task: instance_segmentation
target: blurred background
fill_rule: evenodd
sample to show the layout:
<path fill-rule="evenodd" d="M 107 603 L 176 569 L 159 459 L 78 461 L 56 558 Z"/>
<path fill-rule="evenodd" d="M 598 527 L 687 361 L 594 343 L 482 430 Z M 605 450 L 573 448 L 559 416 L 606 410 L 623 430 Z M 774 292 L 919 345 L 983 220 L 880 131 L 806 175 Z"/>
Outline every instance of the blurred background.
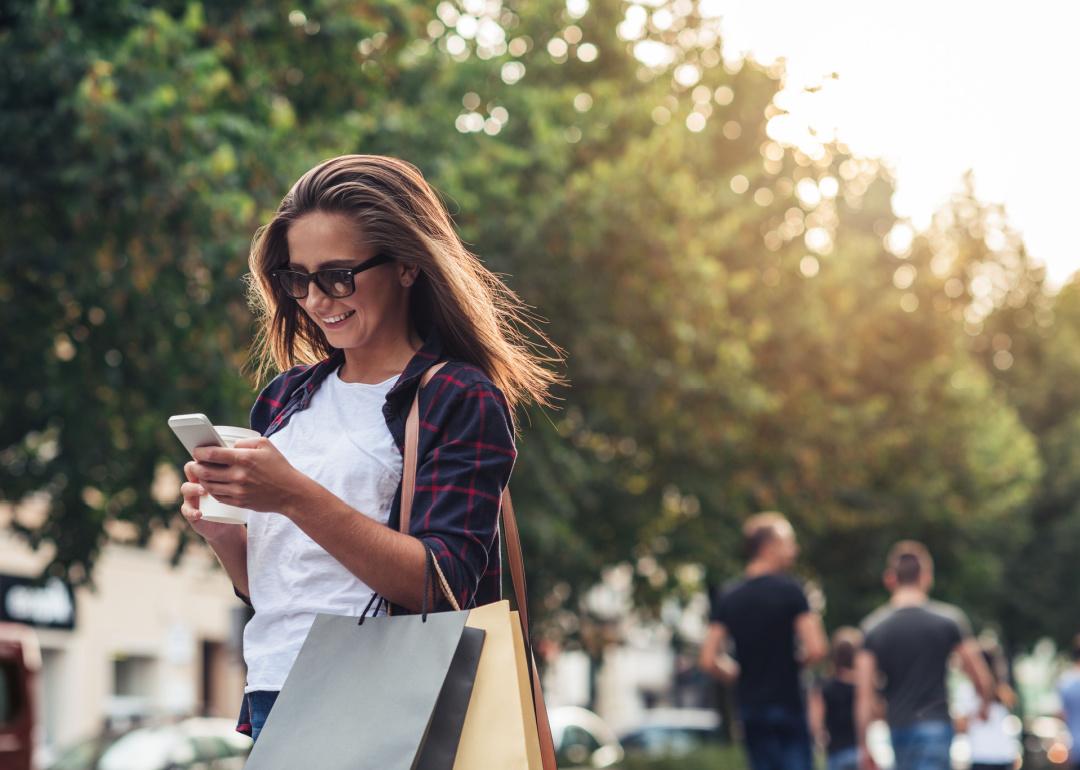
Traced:
<path fill-rule="evenodd" d="M 33 733 L 36 767 L 125 770 L 241 766 L 246 739 L 231 734 L 244 679 L 238 640 L 247 616 L 212 555 L 180 520 L 178 490 L 185 453 L 165 424 L 170 414 L 202 411 L 219 424 L 244 425 L 257 387 L 246 365 L 254 327 L 244 296 L 249 241 L 297 177 L 322 159 L 349 152 L 397 155 L 416 164 L 440 191 L 468 245 L 546 320 L 548 334 L 569 352 L 561 409 L 525 414 L 514 478 L 541 655 L 565 766 L 742 768 L 741 754 L 727 746 L 726 696 L 695 669 L 712 589 L 740 572 L 739 527 L 748 514 L 774 508 L 792 519 L 803 547 L 799 568 L 830 628 L 857 622 L 885 597 L 879 580 L 887 547 L 902 536 L 924 540 L 937 558 L 937 595 L 965 607 L 980 634 L 998 638 L 1012 660 L 1033 767 L 1065 759 L 1053 682 L 1062 665 L 1058 651 L 1080 628 L 1080 293 L 1076 182 L 1080 163 L 1068 147 L 1080 114 L 1072 92 L 1080 67 L 1072 39 L 1080 12 L 1064 4 L 722 2 L 718 0 L 494 0 L 281 3 L 12 1 L 0 8 L 0 362 L 0 668 L 0 716 Z M 95 757 L 115 735 L 126 739 L 103 765 Z M 17 679 L 35 668 L 24 710 Z"/>

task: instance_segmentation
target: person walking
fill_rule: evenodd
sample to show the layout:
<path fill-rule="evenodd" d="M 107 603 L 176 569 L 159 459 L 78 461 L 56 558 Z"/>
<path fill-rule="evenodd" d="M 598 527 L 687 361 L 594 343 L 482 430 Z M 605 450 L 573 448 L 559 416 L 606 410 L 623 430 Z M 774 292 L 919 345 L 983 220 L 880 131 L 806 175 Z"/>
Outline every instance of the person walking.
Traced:
<path fill-rule="evenodd" d="M 1062 705 L 1062 716 L 1072 737 L 1072 743 L 1069 755 L 1069 761 L 1073 770 L 1080 770 L 1080 633 L 1074 637 L 1071 652 L 1072 664 L 1061 676 L 1058 681 L 1057 686 Z"/>
<path fill-rule="evenodd" d="M 827 655 L 827 642 L 820 616 L 812 609 L 800 584 L 789 575 L 798 555 L 797 539 L 788 519 L 770 511 L 750 517 L 743 528 L 745 554 L 748 560 L 743 577 L 725 590 L 714 603 L 699 662 L 703 670 L 727 684 L 736 683 L 743 737 L 752 770 L 812 770 L 812 746 L 800 676 L 802 667 L 816 663 Z M 734 656 L 727 651 L 728 641 L 734 642 Z"/>
<path fill-rule="evenodd" d="M 549 388 L 560 379 L 549 365 L 561 359 L 558 348 L 541 357 L 531 340 L 547 340 L 533 327 L 527 307 L 464 246 L 438 196 L 414 165 L 391 157 L 347 154 L 316 165 L 294 184 L 267 225 L 257 231 L 250 254 L 250 299 L 260 327 L 254 351 L 260 373 L 281 371 L 260 393 L 251 411 L 251 427 L 262 435 L 227 448 L 203 447 L 184 468 L 182 515 L 212 548 L 253 615 L 245 627 L 243 649 L 248 676 L 238 729 L 257 738 L 317 613 L 359 616 L 375 592 L 400 612 L 416 612 L 424 605 L 425 567 L 430 552 L 438 580 L 425 600 L 437 609 L 492 602 L 500 597 L 501 575 L 498 521 L 500 501 L 516 458 L 513 410 L 528 402 L 550 404 Z M 419 388 L 420 421 L 415 493 L 409 533 L 399 531 L 406 415 Z M 247 527 L 203 521 L 198 498 L 208 493 L 220 501 L 251 510 Z M 444 365 L 423 388 L 420 381 L 439 362 Z"/>
<path fill-rule="evenodd" d="M 862 645 L 862 634 L 856 627 L 841 627 L 833 633 L 830 653 L 832 669 L 830 677 L 812 687 L 808 704 L 811 727 L 817 744 L 825 751 L 828 770 L 858 770 L 858 746 L 854 714 L 855 690 L 855 677 L 854 673 L 855 655 Z"/>
<path fill-rule="evenodd" d="M 883 679 L 886 713 L 896 757 L 895 770 L 949 770 L 953 729 L 945 684 L 949 658 L 956 653 L 963 669 L 974 684 L 981 702 L 980 713 L 985 716 L 992 694 L 990 675 L 964 613 L 956 607 L 928 598 L 933 582 L 933 563 L 928 549 L 914 541 L 900 541 L 890 551 L 883 580 L 892 597 L 863 621 L 864 647 L 856 656 L 856 720 L 862 766 L 874 767 L 867 748 L 867 730 L 874 716 L 879 679 Z"/>
<path fill-rule="evenodd" d="M 956 730 L 967 734 L 971 757 L 970 770 L 1013 770 L 1022 755 L 1016 731 L 1010 728 L 1012 710 L 1016 704 L 1016 694 L 1007 683 L 1004 656 L 999 646 L 995 644 L 982 645 L 982 654 L 991 678 L 991 700 L 984 714 L 973 686 L 967 684 L 961 689 L 962 696 L 958 698 Z"/>

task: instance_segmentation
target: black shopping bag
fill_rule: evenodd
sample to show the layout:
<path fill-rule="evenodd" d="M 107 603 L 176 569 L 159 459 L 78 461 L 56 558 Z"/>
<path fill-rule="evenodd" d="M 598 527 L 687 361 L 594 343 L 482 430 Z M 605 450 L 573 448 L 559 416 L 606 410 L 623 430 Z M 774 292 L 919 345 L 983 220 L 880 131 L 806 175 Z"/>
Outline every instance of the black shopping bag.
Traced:
<path fill-rule="evenodd" d="M 245 766 L 250 770 L 451 770 L 483 645 L 484 631 L 464 626 L 469 613 L 461 611 L 434 614 L 372 617 L 360 623 L 356 617 L 318 615 Z"/>

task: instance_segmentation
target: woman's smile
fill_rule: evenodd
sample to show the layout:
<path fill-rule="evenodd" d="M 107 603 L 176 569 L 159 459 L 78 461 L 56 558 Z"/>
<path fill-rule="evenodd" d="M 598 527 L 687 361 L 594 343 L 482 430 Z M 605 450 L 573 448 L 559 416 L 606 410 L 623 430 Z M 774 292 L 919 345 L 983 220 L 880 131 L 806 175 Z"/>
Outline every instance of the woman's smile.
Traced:
<path fill-rule="evenodd" d="M 355 315 L 356 310 L 350 310 L 342 313 L 327 317 L 319 317 L 323 324 L 325 326 L 329 329 L 335 329 L 344 325 L 348 319 Z"/>

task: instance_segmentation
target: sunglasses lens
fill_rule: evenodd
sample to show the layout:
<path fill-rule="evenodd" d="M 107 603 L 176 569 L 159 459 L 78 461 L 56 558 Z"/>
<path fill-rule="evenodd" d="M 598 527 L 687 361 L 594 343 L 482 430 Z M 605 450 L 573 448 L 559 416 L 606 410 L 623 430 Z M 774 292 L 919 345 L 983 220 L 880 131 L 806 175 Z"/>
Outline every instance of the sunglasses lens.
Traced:
<path fill-rule="evenodd" d="M 352 294 L 354 289 L 353 279 L 350 270 L 324 270 L 316 273 L 316 280 L 321 290 L 329 296 L 336 298 L 343 298 Z"/>
<path fill-rule="evenodd" d="M 286 294 L 295 299 L 299 299 L 306 296 L 308 287 L 308 277 L 304 275 L 291 271 L 283 271 L 275 273 L 280 286 Z"/>

